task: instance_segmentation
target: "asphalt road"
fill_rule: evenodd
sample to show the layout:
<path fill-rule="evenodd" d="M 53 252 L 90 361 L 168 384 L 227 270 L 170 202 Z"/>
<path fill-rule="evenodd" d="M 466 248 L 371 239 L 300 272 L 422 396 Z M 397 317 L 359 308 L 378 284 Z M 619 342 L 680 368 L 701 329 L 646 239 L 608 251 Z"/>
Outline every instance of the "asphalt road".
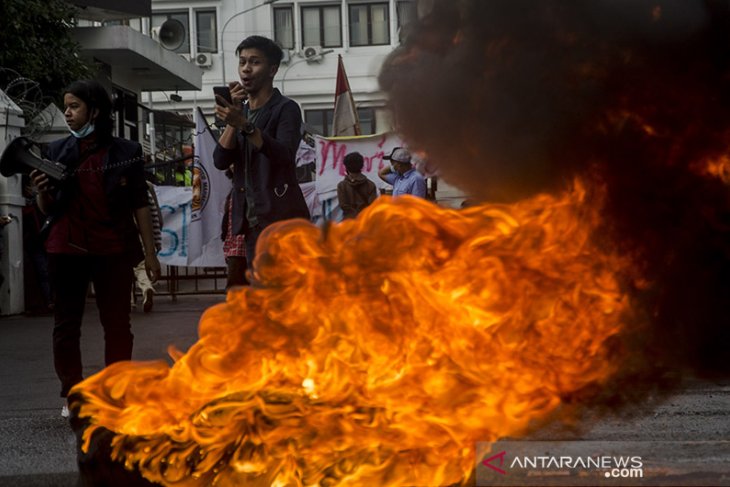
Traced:
<path fill-rule="evenodd" d="M 51 348 L 52 317 L 48 316 L 33 317 L 15 316 L 0 319 L 0 443 L 0 486 L 23 487 L 64 487 L 77 485 L 74 437 L 67 422 L 59 415 L 63 402 L 58 396 L 59 385 L 53 370 Z M 638 414 L 630 418 L 602 418 L 593 422 L 589 419 L 581 430 L 579 440 L 586 441 L 656 442 L 657 446 L 689 442 L 700 447 L 693 456 L 714 465 L 725 465 L 727 475 L 714 476 L 703 485 L 730 485 L 730 380 L 719 381 L 690 381 L 687 387 L 660 404 L 639 409 Z M 221 295 L 213 296 L 181 296 L 175 304 L 167 297 L 159 297 L 152 312 L 146 315 L 140 310 L 133 311 L 132 320 L 135 342 L 134 359 L 143 360 L 166 357 L 167 345 L 172 344 L 185 351 L 196 339 L 198 320 L 204 310 L 224 299 Z M 82 338 L 82 348 L 86 374 L 92 374 L 103 367 L 103 338 L 94 303 L 89 300 Z M 555 440 L 557 433 L 548 429 L 537 433 L 536 439 Z M 646 479 L 642 485 L 654 485 Z"/>
<path fill-rule="evenodd" d="M 64 401 L 59 397 L 59 383 L 53 368 L 51 342 L 52 316 L 13 316 L 0 319 L 0 424 L 0 487 L 57 487 L 76 486 L 77 476 L 75 439 L 67 421 L 59 415 Z M 133 360 L 165 359 L 168 344 L 173 344 L 181 350 L 186 350 L 197 338 L 197 325 L 202 312 L 209 307 L 224 300 L 224 295 L 180 296 L 175 304 L 169 297 L 157 297 L 152 313 L 144 314 L 140 307 L 132 312 L 132 324 L 135 341 Z M 89 300 L 82 330 L 82 351 L 85 377 L 103 369 L 103 334 L 94 302 Z"/>

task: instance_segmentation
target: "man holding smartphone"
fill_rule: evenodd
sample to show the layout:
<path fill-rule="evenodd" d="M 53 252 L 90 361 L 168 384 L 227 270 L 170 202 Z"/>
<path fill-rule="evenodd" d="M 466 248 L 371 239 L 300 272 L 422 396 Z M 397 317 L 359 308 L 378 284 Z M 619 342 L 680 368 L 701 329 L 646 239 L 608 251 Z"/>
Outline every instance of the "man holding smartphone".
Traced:
<path fill-rule="evenodd" d="M 216 93 L 216 116 L 226 124 L 213 155 L 215 167 L 224 171 L 233 166 L 232 221 L 232 233 L 245 235 L 248 266 L 251 270 L 255 259 L 256 242 L 263 229 L 274 222 L 292 218 L 310 218 L 309 210 L 297 181 L 295 156 L 301 137 L 302 114 L 297 103 L 281 94 L 272 84 L 284 53 L 273 40 L 260 36 L 249 36 L 237 46 L 240 82 L 229 83 L 231 101 Z"/>
<path fill-rule="evenodd" d="M 224 99 L 229 103 L 234 104 L 231 95 L 231 87 L 227 86 L 213 86 L 214 96 L 220 96 Z M 215 116 L 215 126 L 221 129 L 225 128 L 226 123 L 222 120 Z M 242 104 L 245 100 L 245 95 L 244 98 L 237 101 L 238 104 Z M 232 82 L 231 85 L 234 86 L 240 86 L 240 83 L 236 82 Z"/>

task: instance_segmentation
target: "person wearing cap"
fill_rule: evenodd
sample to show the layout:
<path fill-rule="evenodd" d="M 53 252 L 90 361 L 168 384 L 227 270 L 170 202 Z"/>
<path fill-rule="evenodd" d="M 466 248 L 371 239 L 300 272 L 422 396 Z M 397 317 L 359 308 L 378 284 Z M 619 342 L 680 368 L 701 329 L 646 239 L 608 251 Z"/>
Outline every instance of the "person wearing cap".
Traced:
<path fill-rule="evenodd" d="M 410 151 L 402 147 L 398 147 L 393 149 L 390 155 L 383 158 L 391 161 L 391 166 L 383 167 L 378 173 L 379 177 L 387 183 L 393 186 L 393 197 L 407 194 L 419 197 L 425 198 L 427 189 L 425 179 L 412 164 Z"/>

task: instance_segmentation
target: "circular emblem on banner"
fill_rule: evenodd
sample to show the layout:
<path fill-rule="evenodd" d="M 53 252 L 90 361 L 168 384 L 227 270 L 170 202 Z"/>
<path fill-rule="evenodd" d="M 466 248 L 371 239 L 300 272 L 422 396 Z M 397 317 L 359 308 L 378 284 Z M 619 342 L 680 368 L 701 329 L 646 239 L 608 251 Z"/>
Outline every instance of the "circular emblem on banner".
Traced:
<path fill-rule="evenodd" d="M 210 197 L 210 178 L 204 166 L 197 161 L 193 166 L 192 196 L 191 213 L 191 220 L 194 221 L 200 219 L 202 211 L 205 209 Z"/>

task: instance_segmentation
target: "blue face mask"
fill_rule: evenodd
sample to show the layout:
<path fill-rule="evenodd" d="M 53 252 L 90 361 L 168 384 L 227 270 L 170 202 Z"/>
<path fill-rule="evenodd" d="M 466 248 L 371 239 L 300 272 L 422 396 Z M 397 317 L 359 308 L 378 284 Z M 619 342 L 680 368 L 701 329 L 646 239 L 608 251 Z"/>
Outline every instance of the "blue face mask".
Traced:
<path fill-rule="evenodd" d="M 83 138 L 89 135 L 94 132 L 95 127 L 92 122 L 88 122 L 87 124 L 82 127 L 79 131 L 75 131 L 69 127 L 69 129 L 72 135 L 77 138 Z"/>

